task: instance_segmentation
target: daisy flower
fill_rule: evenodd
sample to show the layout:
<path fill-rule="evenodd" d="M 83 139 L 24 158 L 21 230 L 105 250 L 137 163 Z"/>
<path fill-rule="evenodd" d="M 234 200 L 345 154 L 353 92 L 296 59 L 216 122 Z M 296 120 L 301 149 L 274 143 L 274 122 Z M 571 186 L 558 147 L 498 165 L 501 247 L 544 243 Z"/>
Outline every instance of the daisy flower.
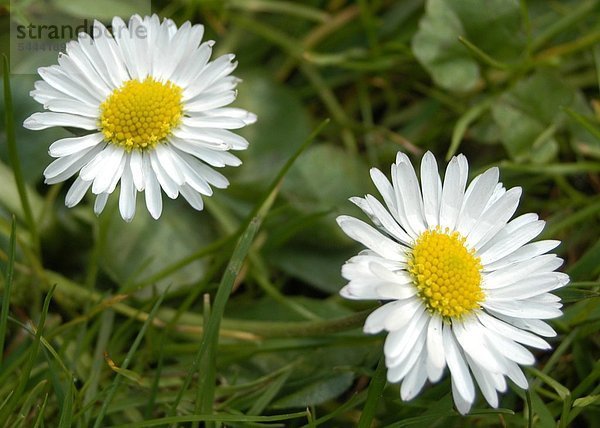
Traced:
<path fill-rule="evenodd" d="M 44 170 L 45 182 L 51 184 L 62 182 L 78 173 L 66 196 L 66 206 L 72 207 L 79 203 L 90 188 L 96 198 L 94 210 L 98 214 L 103 210 L 109 196 L 120 182 L 119 208 L 122 218 L 129 222 L 135 215 L 137 192 L 144 192 L 147 209 L 156 220 L 162 213 L 162 189 L 168 197 L 175 199 L 180 193 L 197 211 L 203 208 L 202 195 L 211 196 L 213 187 L 226 188 L 229 180 L 211 167 L 238 166 L 242 162 L 228 150 L 244 150 L 249 142 L 231 131 L 255 122 L 256 116 L 242 109 L 225 107 L 236 99 L 235 88 L 239 80 L 230 74 L 235 68 L 234 55 L 227 54 L 210 61 L 213 41 L 201 42 L 205 28 L 185 22 L 179 29 L 172 20 L 166 19 L 161 23 L 156 15 L 143 18 L 134 14 L 127 25 L 118 16 L 112 20 L 112 33 L 99 22 L 94 22 L 93 38 L 84 32 L 66 45 L 66 54 L 59 54 L 58 65 L 38 69 L 42 80 L 36 82 L 31 96 L 49 111 L 34 113 L 23 123 L 26 128 L 36 130 L 59 126 L 81 130 L 76 136 L 55 141 L 50 147 L 49 154 L 56 159 Z"/>
<path fill-rule="evenodd" d="M 375 299 L 385 302 L 365 320 L 364 331 L 371 334 L 387 331 L 384 347 L 388 381 L 401 383 L 401 399 L 409 400 L 416 396 L 428 380 L 433 383 L 441 379 L 446 366 L 450 372 L 454 403 L 461 414 L 467 413 L 475 399 L 475 382 L 491 407 L 498 407 L 498 392 L 505 392 L 508 378 L 523 390 L 529 386 L 520 366 L 534 364 L 534 355 L 522 345 L 547 350 L 551 346 L 540 336 L 551 337 L 557 334 L 544 320 L 562 315 L 560 299 L 550 292 L 566 285 L 569 280 L 567 274 L 554 272 L 563 262 L 554 254 L 546 254 L 560 243 L 553 240 L 529 242 L 541 233 L 545 223 L 536 214 L 528 213 L 510 220 L 517 208 L 521 194 L 521 188 L 505 189 L 499 181 L 499 169 L 491 168 L 478 176 L 467 186 L 468 162 L 462 154 L 451 159 L 442 183 L 435 158 L 429 151 L 421 161 L 420 183 L 407 156 L 399 152 L 391 170 L 392 183 L 376 168 L 371 169 L 371 177 L 386 205 L 371 195 L 351 199 L 371 220 L 375 227 L 350 216 L 338 216 L 338 224 L 348 236 L 364 245 L 367 249 L 348 260 L 342 269 L 342 276 L 349 281 L 339 294 L 348 299 Z"/>

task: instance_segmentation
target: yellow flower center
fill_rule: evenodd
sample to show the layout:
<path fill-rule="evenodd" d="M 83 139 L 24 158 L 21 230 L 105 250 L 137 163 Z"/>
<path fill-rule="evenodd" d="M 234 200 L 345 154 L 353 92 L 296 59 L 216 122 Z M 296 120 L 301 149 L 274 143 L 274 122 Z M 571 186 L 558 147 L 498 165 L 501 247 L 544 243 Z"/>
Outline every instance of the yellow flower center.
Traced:
<path fill-rule="evenodd" d="M 127 81 L 119 88 L 114 90 L 101 105 L 100 128 L 108 142 L 124 147 L 128 151 L 135 149 L 147 149 L 152 148 L 167 137 L 173 128 L 179 124 L 183 113 L 181 100 L 183 89 L 169 81 L 163 83 L 148 77 L 142 81 L 135 79 Z"/>
<path fill-rule="evenodd" d="M 415 241 L 412 252 L 408 262 L 408 269 L 418 290 L 418 294 L 425 303 L 430 311 L 437 311 L 442 317 L 453 318 L 460 317 L 478 308 L 480 303 L 484 298 L 484 294 L 481 288 L 481 266 L 480 258 L 476 256 L 474 250 L 467 249 L 465 245 L 465 239 L 457 232 L 450 233 L 448 229 L 444 232 L 438 229 L 424 231 Z"/>

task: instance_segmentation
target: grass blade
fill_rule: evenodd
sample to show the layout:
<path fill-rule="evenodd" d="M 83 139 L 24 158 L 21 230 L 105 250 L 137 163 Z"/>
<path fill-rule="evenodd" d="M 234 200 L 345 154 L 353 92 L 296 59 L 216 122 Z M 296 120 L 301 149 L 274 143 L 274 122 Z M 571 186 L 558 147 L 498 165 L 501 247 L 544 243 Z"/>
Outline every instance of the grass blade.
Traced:
<path fill-rule="evenodd" d="M 276 196 L 280 185 L 285 175 L 294 162 L 300 155 L 313 141 L 323 128 L 329 123 L 328 119 L 319 125 L 286 163 L 277 175 L 260 203 L 256 206 L 243 227 L 243 232 L 228 264 L 218 289 L 213 306 L 198 352 L 195 357 L 184 381 L 174 401 L 169 414 L 173 415 L 176 411 L 184 393 L 188 388 L 195 373 L 204 355 L 210 347 L 215 353 L 218 340 L 218 334 L 225 307 L 231 293 L 236 278 L 249 251 L 255 236 L 260 227 Z"/>
<path fill-rule="evenodd" d="M 73 402 L 74 388 L 73 378 L 68 379 L 69 385 L 67 390 L 67 394 L 62 404 L 61 409 L 59 424 L 59 428 L 70 428 L 72 423 L 73 409 Z"/>
<path fill-rule="evenodd" d="M 10 399 L 0 412 L 0 421 L 4 421 L 8 420 L 9 416 L 17 405 L 22 396 L 30 377 L 30 375 L 38 355 L 41 342 L 42 334 L 51 299 L 57 285 L 53 285 L 47 294 L 44 301 L 40 319 L 37 326 L 35 338 L 29 351 L 29 354 L 22 372 L 19 377 L 19 382 L 14 391 Z"/>
<path fill-rule="evenodd" d="M 12 222 L 8 253 L 8 260 L 5 277 L 5 287 L 2 302 L 2 309 L 0 315 L 0 368 L 2 364 L 8 316 L 10 308 L 10 299 L 12 288 L 16 247 L 16 219 L 13 215 Z"/>
<path fill-rule="evenodd" d="M 147 318 L 141 328 L 126 356 L 120 368 L 126 370 L 133 358 L 148 328 L 155 316 L 163 300 L 167 293 L 169 288 L 167 287 L 163 293 L 159 297 L 153 306 Z M 122 376 L 120 373 L 116 373 L 115 377 L 109 388 L 106 396 L 103 401 L 102 406 L 93 426 L 96 428 L 102 427 L 102 422 L 108 410 L 108 408 L 122 380 Z"/>
<path fill-rule="evenodd" d="M 32 237 L 33 246 L 37 254 L 39 254 L 40 246 L 37 228 L 27 193 L 16 143 L 15 123 L 10 83 L 9 63 L 7 56 L 3 55 L 4 98 L 5 112 L 6 139 L 9 158 L 20 198 L 26 222 Z"/>
<path fill-rule="evenodd" d="M 383 355 L 379 361 L 375 372 L 371 380 L 368 390 L 367 399 L 365 404 L 358 424 L 358 428 L 369 428 L 371 425 L 374 418 L 377 407 L 382 397 L 382 394 L 386 384 L 386 373 L 385 358 Z"/>

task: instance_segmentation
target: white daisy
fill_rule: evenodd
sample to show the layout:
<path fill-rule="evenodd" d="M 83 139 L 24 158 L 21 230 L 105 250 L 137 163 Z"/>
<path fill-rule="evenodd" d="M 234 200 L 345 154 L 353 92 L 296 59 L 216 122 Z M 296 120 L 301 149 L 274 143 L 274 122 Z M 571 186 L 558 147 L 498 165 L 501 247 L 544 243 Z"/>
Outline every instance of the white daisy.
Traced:
<path fill-rule="evenodd" d="M 31 95 L 50 112 L 33 113 L 23 124 L 27 129 L 38 130 L 57 126 L 83 129 L 83 134 L 55 141 L 50 147 L 49 154 L 56 159 L 44 172 L 46 184 L 63 182 L 79 172 L 66 197 L 66 205 L 72 207 L 79 203 L 90 187 L 96 196 L 95 211 L 99 214 L 120 181 L 119 207 L 122 216 L 127 222 L 134 218 L 137 192 L 144 192 L 147 209 L 155 219 L 162 213 L 161 187 L 167 196 L 174 199 L 180 194 L 197 210 L 203 209 L 202 195 L 211 196 L 211 187 L 226 188 L 229 180 L 211 167 L 238 166 L 242 162 L 228 150 L 243 150 L 249 145 L 246 140 L 230 131 L 255 122 L 257 116 L 238 108 L 226 108 L 236 97 L 235 88 L 239 80 L 230 74 L 235 68 L 234 55 L 228 54 L 209 62 L 214 41 L 201 42 L 205 28 L 185 22 L 179 29 L 172 20 L 166 19 L 161 23 L 156 15 L 143 18 L 134 14 L 127 25 L 117 16 L 112 21 L 112 35 L 99 21 L 94 23 L 94 38 L 84 32 L 66 46 L 66 54 L 59 54 L 58 65 L 38 69 L 42 80 L 36 82 Z"/>
<path fill-rule="evenodd" d="M 567 274 L 554 272 L 563 262 L 554 254 L 546 254 L 558 245 L 559 241 L 547 240 L 530 243 L 542 230 L 545 223 L 535 214 L 525 214 L 510 220 L 517 207 L 521 193 L 519 187 L 506 190 L 499 181 L 499 170 L 493 167 L 477 177 L 466 188 L 468 168 L 466 157 L 459 155 L 449 162 L 442 185 L 434 155 L 429 152 L 422 158 L 420 183 L 407 156 L 399 152 L 391 170 L 391 184 L 379 169 L 371 169 L 372 180 L 382 196 L 386 206 L 370 195 L 350 199 L 369 216 L 376 228 L 349 216 L 338 216 L 338 222 L 345 234 L 369 248 L 346 262 L 341 273 L 349 282 L 339 293 L 349 299 L 378 299 L 386 302 L 367 318 L 364 327 L 366 333 L 388 332 L 384 347 L 388 381 L 401 383 L 402 400 L 410 400 L 418 394 L 428 379 L 431 383 L 439 381 L 447 365 L 450 371 L 454 403 L 461 414 L 467 413 L 475 399 L 474 378 L 487 402 L 493 407 L 498 407 L 497 391 L 504 392 L 507 387 L 506 377 L 522 388 L 528 388 L 527 380 L 519 366 L 534 364 L 534 355 L 522 345 L 546 350 L 551 346 L 539 336 L 551 337 L 557 334 L 544 320 L 558 317 L 562 314 L 560 299 L 550 292 L 566 285 L 569 280 Z"/>

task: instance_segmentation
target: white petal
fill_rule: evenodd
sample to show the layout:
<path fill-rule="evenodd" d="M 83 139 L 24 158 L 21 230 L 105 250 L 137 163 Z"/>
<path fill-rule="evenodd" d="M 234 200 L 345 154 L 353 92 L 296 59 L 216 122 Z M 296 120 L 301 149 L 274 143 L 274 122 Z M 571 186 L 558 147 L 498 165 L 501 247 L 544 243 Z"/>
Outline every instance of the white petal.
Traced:
<path fill-rule="evenodd" d="M 439 195 L 441 191 L 440 180 L 437 163 L 434 155 L 429 150 L 423 157 L 421 163 L 421 183 L 422 187 L 425 219 L 429 228 L 433 228 L 439 224 L 439 207 L 440 203 L 439 199 Z"/>
<path fill-rule="evenodd" d="M 435 382 L 439 380 L 446 364 L 442 332 L 442 318 L 438 314 L 434 314 L 429 322 L 427 332 L 427 356 L 430 368 L 429 369 L 429 377 L 430 381 Z"/>
<path fill-rule="evenodd" d="M 23 122 L 23 126 L 28 129 L 33 130 L 41 130 L 56 126 L 63 127 L 71 127 L 89 130 L 95 130 L 98 128 L 97 119 L 88 117 L 80 116 L 68 113 L 43 112 L 39 112 L 33 114 Z"/>
<path fill-rule="evenodd" d="M 422 341 L 423 345 L 425 344 L 427 323 L 430 317 L 428 313 L 421 304 L 416 313 L 402 329 L 391 331 L 388 335 L 384 347 L 387 366 L 395 366 L 400 364 L 410 355 L 416 353 L 414 346 L 418 339 Z"/>
<path fill-rule="evenodd" d="M 482 264 L 487 264 L 492 263 L 512 253 L 539 235 L 544 228 L 545 222 L 541 220 L 529 223 L 528 223 L 507 236 L 503 239 L 484 251 L 478 252 L 481 259 Z"/>
<path fill-rule="evenodd" d="M 456 407 L 460 414 L 465 415 L 468 413 L 472 405 L 473 400 L 468 399 L 463 396 L 461 391 L 458 388 L 456 379 L 453 376 L 451 379 L 451 386 L 453 398 Z"/>
<path fill-rule="evenodd" d="M 162 199 L 160 186 L 150 164 L 150 160 L 148 154 L 144 153 L 142 160 L 143 169 L 144 185 L 145 190 L 144 193 L 146 205 L 149 212 L 154 219 L 158 219 L 162 212 Z"/>
<path fill-rule="evenodd" d="M 487 401 L 491 407 L 496 408 L 498 407 L 498 398 L 497 394 L 492 377 L 486 369 L 481 367 L 468 355 L 466 355 L 467 362 L 482 393 Z"/>
<path fill-rule="evenodd" d="M 453 157 L 448 165 L 444 179 L 439 216 L 439 223 L 442 229 L 448 228 L 452 231 L 455 227 L 462 204 L 464 192 L 464 187 L 462 187 L 461 168 L 457 157 Z"/>
<path fill-rule="evenodd" d="M 89 118 L 96 120 L 100 115 L 100 109 L 96 106 L 90 106 L 77 100 L 63 99 L 52 99 L 47 101 L 44 105 L 45 108 L 53 112 L 62 113 L 66 113 Z"/>
<path fill-rule="evenodd" d="M 183 96 L 183 101 L 186 102 L 202 92 L 217 80 L 231 73 L 236 68 L 237 63 L 232 62 L 235 56 L 231 54 L 226 54 L 216 59 L 203 68 L 201 72 L 196 76 L 191 84 L 184 89 Z"/>
<path fill-rule="evenodd" d="M 402 229 L 391 215 L 376 198 L 370 195 L 366 195 L 365 199 L 371 209 L 371 212 L 385 231 L 397 240 L 405 244 L 409 245 L 412 241 L 411 237 L 407 235 L 405 231 Z"/>
<path fill-rule="evenodd" d="M 402 382 L 401 389 L 401 398 L 405 401 L 411 400 L 413 398 L 419 393 L 427 380 L 426 361 L 426 351 L 423 349 L 413 368 Z"/>
<path fill-rule="evenodd" d="M 533 258 L 529 260 L 522 261 L 492 272 L 483 274 L 482 283 L 482 288 L 487 289 L 494 289 L 503 287 L 515 283 L 535 274 L 552 272 L 562 265 L 563 260 L 552 254 L 545 254 Z"/>
<path fill-rule="evenodd" d="M 158 159 L 156 151 L 150 151 L 147 156 L 149 158 L 152 169 L 154 173 L 153 175 L 157 178 L 160 185 L 170 199 L 176 199 L 179 193 L 179 189 L 180 185 L 175 182 L 165 170 Z"/>
<path fill-rule="evenodd" d="M 103 139 L 103 133 L 95 133 L 78 137 L 66 138 L 58 140 L 51 144 L 49 151 L 50 156 L 57 157 L 67 156 L 83 150 L 85 150 L 95 146 L 101 143 Z"/>
<path fill-rule="evenodd" d="M 521 189 L 517 187 L 509 190 L 487 209 L 484 212 L 473 227 L 467 238 L 466 242 L 469 247 L 477 249 L 481 247 L 499 231 L 506 224 L 517 208 L 521 193 Z"/>
<path fill-rule="evenodd" d="M 513 340 L 496 333 L 492 329 L 487 329 L 485 332 L 488 344 L 491 348 L 492 352 L 499 354 L 510 360 L 522 365 L 531 365 L 535 362 L 535 358 L 531 352 L 524 347 Z M 482 367 L 486 367 L 482 365 Z"/>
<path fill-rule="evenodd" d="M 189 114 L 219 108 L 230 104 L 236 99 L 237 93 L 233 90 L 221 92 L 201 94 L 193 99 L 184 103 L 184 112 Z M 205 127 L 212 128 L 214 127 L 232 129 L 237 129 L 246 125 L 243 120 L 236 118 L 229 118 L 231 126 L 219 126 L 220 123 L 228 124 L 228 122 L 222 120 L 219 122 L 217 118 L 209 117 L 195 117 L 186 119 L 184 123 L 197 127 Z"/>
<path fill-rule="evenodd" d="M 71 155 L 61 157 L 52 162 L 44 171 L 45 183 L 50 184 L 54 184 L 68 179 L 78 171 L 99 153 L 103 150 L 104 145 L 99 145 L 77 152 Z"/>
<path fill-rule="evenodd" d="M 121 52 L 110 32 L 99 21 L 95 20 L 94 23 L 94 45 L 96 48 L 102 61 L 105 65 L 107 73 L 106 74 L 109 79 L 113 87 L 119 87 L 129 77 L 124 65 L 124 60 Z"/>
<path fill-rule="evenodd" d="M 475 392 L 473 382 L 467 365 L 457 344 L 452 331 L 452 327 L 445 324 L 443 326 L 443 340 L 444 344 L 446 361 L 451 373 L 452 382 L 462 398 L 470 403 L 474 402 Z"/>
<path fill-rule="evenodd" d="M 482 306 L 490 311 L 508 316 L 529 319 L 549 319 L 556 318 L 562 315 L 562 311 L 558 309 L 549 307 L 546 305 L 530 303 L 525 301 L 513 301 L 491 302 L 487 302 L 482 303 Z"/>
<path fill-rule="evenodd" d="M 125 156 L 125 152 L 121 147 L 116 147 L 107 154 L 107 155 L 103 157 L 102 161 L 98 166 L 98 171 L 94 179 L 92 187 L 92 192 L 98 195 L 102 193 L 110 193 L 109 189 L 114 180 L 116 175 L 120 176 L 123 170 L 121 166 Z M 82 171 L 82 178 L 87 179 L 88 175 L 87 172 L 84 177 L 83 170 Z"/>
<path fill-rule="evenodd" d="M 405 378 L 413 369 L 418 361 L 420 360 L 421 355 L 425 342 L 425 335 L 417 335 L 410 337 L 415 340 L 408 351 L 402 353 L 399 357 L 395 358 L 395 361 L 391 361 L 386 357 L 386 362 L 388 369 L 387 377 L 389 382 L 398 382 Z"/>
<path fill-rule="evenodd" d="M 487 370 L 494 372 L 503 372 L 507 369 L 501 365 L 501 360 L 497 359 L 494 353 L 490 351 L 489 345 L 479 323 L 475 317 L 463 320 L 454 320 L 452 324 L 452 329 L 459 344 L 466 354 L 470 356 L 475 362 Z"/>
<path fill-rule="evenodd" d="M 160 144 L 156 146 L 155 151 L 156 157 L 162 168 L 179 187 L 185 183 L 185 179 L 180 169 L 180 163 L 179 158 L 175 158 L 173 155 L 173 151 L 166 145 Z"/>
<path fill-rule="evenodd" d="M 78 204 L 82 199 L 91 185 L 91 182 L 82 180 L 79 176 L 71 186 L 68 191 L 65 199 L 65 205 L 70 208 L 71 208 Z"/>
<path fill-rule="evenodd" d="M 481 323 L 487 328 L 507 338 L 526 345 L 529 346 L 540 349 L 550 349 L 551 347 L 545 340 L 527 331 L 523 330 L 489 315 L 482 311 L 478 311 L 476 314 Z"/>
<path fill-rule="evenodd" d="M 517 318 L 501 314 L 496 314 L 496 317 L 517 328 L 531 332 L 540 336 L 547 337 L 555 337 L 557 334 L 555 330 L 549 325 L 545 322 L 541 320 L 535 319 L 527 319 Z M 544 341 L 547 350 L 551 347 Z M 530 346 L 534 345 L 528 344 Z"/>
<path fill-rule="evenodd" d="M 471 183 L 465 194 L 456 229 L 462 236 L 467 236 L 479 218 L 492 195 L 495 188 L 498 183 L 499 173 L 498 168 L 494 167 L 489 169 L 482 174 L 476 177 Z"/>
<path fill-rule="evenodd" d="M 397 164 L 397 183 L 394 183 L 398 201 L 402 203 L 408 223 L 412 229 L 418 234 L 422 233 L 426 229 L 423 216 L 423 202 L 417 178 L 413 167 L 408 158 L 401 157 L 402 161 Z M 405 225 L 401 223 L 402 227 Z"/>
<path fill-rule="evenodd" d="M 403 247 L 385 236 L 369 225 L 357 219 L 347 216 L 339 216 L 336 220 L 344 232 L 351 238 L 361 243 L 384 257 L 394 260 L 405 261 L 405 251 Z"/>
<path fill-rule="evenodd" d="M 134 218 L 136 207 L 136 201 L 137 191 L 134 185 L 130 164 L 129 160 L 125 163 L 125 168 L 121 180 L 121 187 L 119 201 L 119 209 L 122 217 L 126 222 L 130 222 Z"/>
<path fill-rule="evenodd" d="M 190 116 L 183 119 L 182 123 L 187 126 L 193 128 L 197 133 L 202 134 L 205 129 L 239 129 L 246 126 L 245 122 L 240 119 L 227 117 L 207 116 Z"/>
<path fill-rule="evenodd" d="M 397 203 L 394 190 L 391 183 L 379 169 L 375 168 L 370 168 L 370 174 L 371 178 L 378 191 L 383 198 L 386 205 L 389 211 L 396 220 L 398 220 Z"/>
<path fill-rule="evenodd" d="M 97 195 L 96 200 L 94 206 L 94 211 L 96 215 L 97 215 L 101 214 L 105 207 L 108 199 L 109 195 L 108 193 L 103 193 L 99 195 Z"/>
<path fill-rule="evenodd" d="M 387 331 L 396 331 L 403 328 L 412 320 L 420 316 L 424 312 L 424 308 L 421 302 L 417 299 L 408 299 L 410 300 L 399 301 L 394 305 L 395 309 L 384 321 L 384 326 Z"/>
<path fill-rule="evenodd" d="M 180 191 L 183 196 L 193 208 L 199 211 L 203 211 L 204 204 L 201 195 L 187 184 L 184 184 L 180 189 Z"/>
<path fill-rule="evenodd" d="M 143 191 L 145 186 L 144 182 L 142 152 L 138 150 L 133 150 L 130 154 L 130 167 L 132 175 L 133 182 L 135 186 L 138 191 Z"/>
<path fill-rule="evenodd" d="M 483 270 L 487 272 L 496 270 L 511 266 L 513 264 L 528 260 L 540 255 L 548 252 L 560 245 L 560 241 L 554 240 L 545 240 L 527 244 L 517 250 L 511 254 L 493 263 L 483 266 Z"/>
<path fill-rule="evenodd" d="M 568 283 L 569 279 L 567 274 L 556 272 L 549 273 L 537 274 L 522 280 L 517 283 L 489 291 L 487 301 L 492 302 L 501 302 L 526 299 L 532 297 L 555 290 L 564 286 Z"/>

